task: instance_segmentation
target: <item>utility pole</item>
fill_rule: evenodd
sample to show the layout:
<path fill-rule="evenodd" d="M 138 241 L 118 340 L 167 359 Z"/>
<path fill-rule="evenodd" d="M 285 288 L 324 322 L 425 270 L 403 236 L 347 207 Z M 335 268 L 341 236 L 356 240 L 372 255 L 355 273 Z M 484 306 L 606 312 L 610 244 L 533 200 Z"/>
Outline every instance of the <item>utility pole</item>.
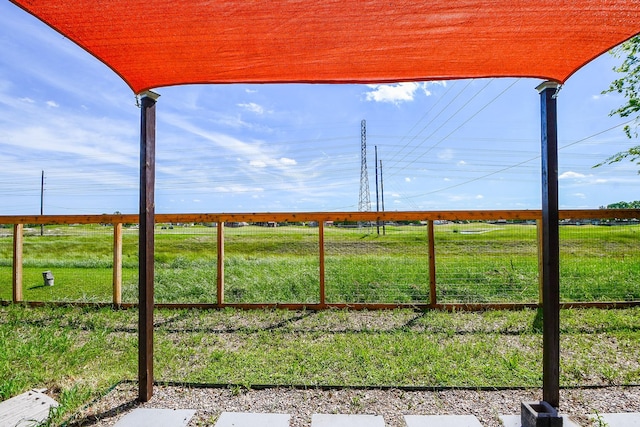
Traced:
<path fill-rule="evenodd" d="M 41 182 L 40 203 L 40 213 L 41 217 L 43 215 L 44 197 L 44 170 L 42 170 L 41 177 Z M 43 236 L 44 232 L 44 224 L 41 224 L 40 229 L 40 235 Z"/>
<path fill-rule="evenodd" d="M 371 210 L 370 195 L 366 157 L 366 120 L 361 120 L 361 163 L 360 186 L 359 200 L 358 211 L 363 212 L 367 212 Z"/>

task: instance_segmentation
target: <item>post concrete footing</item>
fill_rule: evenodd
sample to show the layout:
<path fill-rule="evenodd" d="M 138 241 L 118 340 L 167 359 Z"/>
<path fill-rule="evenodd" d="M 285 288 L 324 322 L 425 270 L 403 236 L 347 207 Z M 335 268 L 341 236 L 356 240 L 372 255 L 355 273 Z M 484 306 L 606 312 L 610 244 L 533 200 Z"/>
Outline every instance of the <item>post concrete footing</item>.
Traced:
<path fill-rule="evenodd" d="M 544 401 L 538 402 L 521 402 L 521 421 L 522 427 L 563 427 L 563 418 L 558 414 L 557 410 L 548 403 Z"/>

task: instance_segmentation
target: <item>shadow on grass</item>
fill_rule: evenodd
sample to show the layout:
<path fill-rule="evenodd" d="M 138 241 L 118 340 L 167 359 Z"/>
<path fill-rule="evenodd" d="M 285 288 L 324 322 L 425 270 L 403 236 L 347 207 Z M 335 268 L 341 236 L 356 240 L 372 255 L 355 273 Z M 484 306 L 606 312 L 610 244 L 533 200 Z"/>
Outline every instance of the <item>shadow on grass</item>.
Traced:
<path fill-rule="evenodd" d="M 537 308 L 535 317 L 532 324 L 532 331 L 538 333 L 544 332 L 543 331 L 543 308 L 539 307 L 541 308 Z"/>
<path fill-rule="evenodd" d="M 26 288 L 29 290 L 44 288 L 49 288 L 53 287 L 53 285 L 49 285 L 42 284 L 38 285 L 34 285 L 30 287 Z"/>
<path fill-rule="evenodd" d="M 75 419 L 65 425 L 69 427 L 73 427 L 88 426 L 97 424 L 107 419 L 114 417 L 130 410 L 140 405 L 140 402 L 134 399 L 124 403 L 114 408 L 109 409 L 105 411 L 87 416 L 79 419 Z"/>

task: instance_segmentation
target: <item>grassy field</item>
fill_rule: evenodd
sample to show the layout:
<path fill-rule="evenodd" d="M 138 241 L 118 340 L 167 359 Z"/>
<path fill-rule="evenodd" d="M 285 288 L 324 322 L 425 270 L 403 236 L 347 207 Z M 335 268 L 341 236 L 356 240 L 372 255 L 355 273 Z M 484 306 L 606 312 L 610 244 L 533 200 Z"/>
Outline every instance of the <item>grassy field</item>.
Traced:
<path fill-rule="evenodd" d="M 257 385 L 335 386 L 542 387 L 542 345 L 541 320 L 538 311 L 435 312 L 416 312 L 409 310 L 351 312 L 338 310 L 318 312 L 265 310 L 241 311 L 228 309 L 219 311 L 185 310 L 157 310 L 155 318 L 155 380 L 161 381 L 192 382 L 250 388 Z M 62 404 L 58 419 L 63 419 L 119 381 L 137 379 L 137 311 L 102 308 L 55 307 L 29 308 L 20 305 L 0 307 L 0 401 L 34 387 L 48 387 Z M 636 384 L 640 382 L 640 308 L 620 310 L 562 310 L 561 315 L 561 386 Z"/>
<path fill-rule="evenodd" d="M 438 302 L 536 302 L 538 298 L 538 275 L 536 225 L 471 223 L 439 225 L 435 227 L 437 291 Z M 423 303 L 429 301 L 429 287 L 426 226 L 386 226 L 386 235 L 377 235 L 375 228 L 350 229 L 327 227 L 325 233 L 327 301 L 333 303 Z M 273 228 L 247 226 L 225 229 L 225 298 L 227 302 L 244 303 L 276 302 L 287 303 L 318 303 L 319 297 L 318 228 L 295 226 Z M 24 295 L 26 300 L 53 301 L 111 301 L 112 227 L 83 225 L 79 226 L 47 226 L 45 236 L 39 236 L 39 229 L 27 230 L 24 245 Z M 640 226 L 585 226 L 561 226 L 561 297 L 563 301 L 627 301 L 640 299 Z M 156 301 L 161 302 L 216 302 L 216 229 L 204 226 L 165 228 L 158 226 L 156 236 Z M 134 302 L 137 298 L 137 230 L 125 227 L 123 249 L 123 301 Z M 0 239 L 0 299 L 11 300 L 11 237 L 7 234 Z M 46 270 L 54 271 L 55 287 L 43 287 L 42 272 Z"/>
<path fill-rule="evenodd" d="M 220 384 L 244 387 L 261 384 L 315 386 L 319 385 L 354 386 L 541 387 L 541 320 L 538 311 L 451 313 L 402 310 L 374 312 L 238 311 L 160 310 L 156 311 L 155 380 Z M 137 379 L 137 311 L 70 307 L 47 307 L 32 309 L 20 305 L 0 307 L 0 400 L 34 387 L 49 387 L 63 405 L 54 419 L 60 421 L 122 379 Z M 435 228 L 438 293 L 439 302 L 536 302 L 538 297 L 536 226 L 473 223 L 440 225 Z M 377 235 L 375 228 L 353 229 L 325 228 L 327 301 L 331 302 L 429 302 L 429 288 L 426 227 L 415 226 L 386 226 L 386 235 Z M 227 302 L 318 302 L 318 228 L 291 226 L 273 229 L 251 226 L 225 229 L 225 289 Z M 54 301 L 111 301 L 112 228 L 99 226 L 47 227 L 45 237 L 27 229 L 24 245 L 24 295 L 27 300 Z M 621 310 L 562 310 L 561 379 L 562 386 L 640 383 L 640 308 Z M 640 300 L 639 226 L 562 226 L 561 231 L 561 292 L 563 301 Z M 203 227 L 158 228 L 156 238 L 156 300 L 160 302 L 216 302 L 216 228 Z M 128 227 L 124 232 L 123 257 L 124 301 L 137 301 L 137 230 Z M 11 300 L 11 237 L 6 228 L 0 240 L 0 299 Z M 43 270 L 54 271 L 55 286 L 42 286 Z"/>

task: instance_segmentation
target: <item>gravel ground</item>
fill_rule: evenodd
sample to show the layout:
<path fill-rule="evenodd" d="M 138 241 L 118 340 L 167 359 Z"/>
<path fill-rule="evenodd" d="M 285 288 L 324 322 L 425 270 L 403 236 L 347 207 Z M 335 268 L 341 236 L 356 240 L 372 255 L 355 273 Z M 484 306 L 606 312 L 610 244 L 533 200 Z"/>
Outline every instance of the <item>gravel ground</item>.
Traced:
<path fill-rule="evenodd" d="M 433 414 L 474 414 L 485 427 L 501 426 L 498 414 L 519 414 L 521 401 L 536 401 L 542 397 L 539 389 L 478 391 L 472 390 L 417 391 L 366 389 L 349 389 L 331 390 L 279 388 L 252 390 L 225 388 L 193 388 L 173 386 L 155 386 L 153 399 L 144 404 L 136 403 L 137 385 L 132 383 L 122 383 L 101 399 L 77 414 L 72 426 L 92 426 L 103 427 L 112 426 L 125 414 L 138 407 L 180 409 L 194 409 L 198 411 L 188 426 L 212 426 L 222 412 L 291 413 L 290 427 L 310 427 L 312 413 L 370 414 L 383 415 L 388 427 L 405 427 L 402 416 L 406 414 L 424 415 Z M 609 387 L 561 390 L 561 412 L 568 415 L 582 426 L 597 426 L 595 422 L 588 419 L 586 414 L 618 412 L 640 412 L 640 386 L 634 387 Z"/>

